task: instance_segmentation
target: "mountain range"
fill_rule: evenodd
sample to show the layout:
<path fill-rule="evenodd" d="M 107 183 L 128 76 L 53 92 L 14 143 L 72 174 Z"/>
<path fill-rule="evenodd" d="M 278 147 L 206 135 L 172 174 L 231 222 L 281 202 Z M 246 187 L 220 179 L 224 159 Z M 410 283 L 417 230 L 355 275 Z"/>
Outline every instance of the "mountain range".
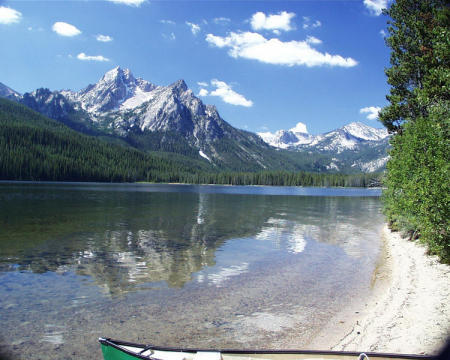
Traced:
<path fill-rule="evenodd" d="M 242 171 L 275 170 L 330 172 L 370 172 L 383 169 L 387 159 L 388 135 L 386 131 L 370 127 L 361 123 L 352 123 L 341 128 L 324 134 L 314 135 L 308 134 L 306 126 L 301 123 L 291 130 L 280 130 L 275 133 L 254 133 L 235 128 L 221 118 L 215 106 L 204 104 L 181 79 L 168 86 L 159 86 L 140 78 L 135 78 L 129 69 L 117 67 L 108 72 L 96 83 L 76 92 L 71 90 L 53 91 L 41 88 L 22 95 L 0 82 L 0 96 L 20 103 L 79 132 L 146 152 L 164 154 L 169 158 L 188 158 L 212 169 Z"/>
<path fill-rule="evenodd" d="M 371 127 L 359 122 L 354 122 L 332 131 L 316 135 L 309 134 L 306 125 L 300 122 L 295 127 L 288 130 L 279 130 L 274 133 L 266 132 L 257 133 L 265 142 L 278 149 L 286 149 L 297 152 L 310 152 L 326 154 L 333 154 L 332 160 L 327 168 L 338 170 L 351 160 L 353 160 L 350 166 L 365 172 L 372 172 L 382 169 L 386 165 L 388 158 L 386 151 L 389 145 L 389 135 L 386 129 L 379 129 Z"/>

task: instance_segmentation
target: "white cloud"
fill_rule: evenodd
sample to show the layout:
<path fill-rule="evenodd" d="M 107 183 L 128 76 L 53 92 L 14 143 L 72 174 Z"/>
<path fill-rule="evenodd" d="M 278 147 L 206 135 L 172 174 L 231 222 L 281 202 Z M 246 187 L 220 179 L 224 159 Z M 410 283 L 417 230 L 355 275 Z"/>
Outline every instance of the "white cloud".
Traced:
<path fill-rule="evenodd" d="M 213 21 L 215 24 L 226 24 L 232 21 L 231 20 L 231 19 L 224 17 L 217 17 L 219 18 L 214 18 Z"/>
<path fill-rule="evenodd" d="M 208 87 L 208 83 L 204 82 L 197 82 L 198 85 L 204 87 Z"/>
<path fill-rule="evenodd" d="M 371 13 L 377 16 L 378 16 L 382 13 L 382 9 L 383 9 L 387 8 L 387 4 L 388 0 L 364 0 L 363 2 L 366 7 L 368 8 Z"/>
<path fill-rule="evenodd" d="M 322 42 L 321 40 L 313 36 L 307 36 L 306 42 L 310 44 L 321 44 Z"/>
<path fill-rule="evenodd" d="M 369 107 L 365 107 L 360 109 L 360 113 L 363 114 L 363 113 L 367 113 L 367 119 L 371 120 L 375 120 L 378 118 L 381 107 L 371 106 Z"/>
<path fill-rule="evenodd" d="M 224 82 L 216 79 L 212 79 L 211 84 L 217 88 L 209 93 L 210 96 L 216 96 L 221 98 L 226 103 L 239 106 L 250 107 L 254 104 L 252 101 L 247 99 L 242 95 L 232 90 L 231 86 Z"/>
<path fill-rule="evenodd" d="M 175 25 L 176 23 L 174 21 L 170 20 L 162 19 L 164 20 L 160 20 L 160 23 L 171 25 Z"/>
<path fill-rule="evenodd" d="M 293 30 L 295 26 L 292 26 L 291 21 L 296 15 L 295 13 L 290 13 L 283 11 L 278 14 L 273 14 L 267 15 L 262 12 L 258 12 L 254 14 L 250 20 L 251 28 L 256 31 L 261 30 L 271 30 L 279 34 L 280 30 L 287 31 Z"/>
<path fill-rule="evenodd" d="M 147 1 L 145 0 L 106 0 L 108 1 L 119 4 L 123 4 L 125 5 L 138 7 L 143 3 Z"/>
<path fill-rule="evenodd" d="M 204 96 L 208 96 L 209 93 L 207 89 L 201 88 L 198 95 L 203 97 Z"/>
<path fill-rule="evenodd" d="M 197 35 L 200 31 L 201 29 L 199 25 L 194 23 L 188 22 L 186 20 L 186 25 L 190 27 L 191 31 L 194 35 Z"/>
<path fill-rule="evenodd" d="M 77 59 L 84 61 L 92 61 L 105 62 L 110 61 L 108 58 L 104 57 L 101 55 L 93 56 L 89 56 L 84 53 L 81 53 L 77 55 Z"/>
<path fill-rule="evenodd" d="M 316 28 L 321 26 L 323 24 L 318 20 L 312 22 L 310 18 L 306 16 L 303 16 L 303 26 L 302 24 L 303 29 Z"/>
<path fill-rule="evenodd" d="M 386 31 L 383 29 L 381 30 L 379 31 L 381 32 L 379 32 L 382 37 L 385 38 L 387 35 Z"/>
<path fill-rule="evenodd" d="M 77 36 L 78 35 L 82 33 L 79 29 L 72 25 L 64 22 L 55 22 L 52 27 L 53 28 L 51 29 L 59 35 L 69 37 Z"/>
<path fill-rule="evenodd" d="M 14 9 L 8 7 L 0 6 L 0 24 L 5 24 L 7 25 L 17 23 L 21 20 L 22 16 L 22 13 Z"/>
<path fill-rule="evenodd" d="M 97 35 L 96 36 L 96 40 L 100 42 L 110 42 L 114 39 L 111 36 L 99 34 Z"/>
<path fill-rule="evenodd" d="M 248 32 L 238 33 L 231 32 L 228 36 L 224 37 L 208 34 L 205 39 L 210 44 L 220 48 L 229 48 L 228 54 L 232 57 L 239 58 L 253 59 L 265 63 L 290 66 L 299 65 L 303 65 L 308 67 L 328 65 L 331 66 L 352 67 L 357 65 L 357 61 L 349 57 L 345 58 L 339 55 L 331 55 L 327 53 L 322 53 L 311 47 L 309 41 L 295 41 L 283 42 L 276 38 L 268 39 L 257 33 Z"/>

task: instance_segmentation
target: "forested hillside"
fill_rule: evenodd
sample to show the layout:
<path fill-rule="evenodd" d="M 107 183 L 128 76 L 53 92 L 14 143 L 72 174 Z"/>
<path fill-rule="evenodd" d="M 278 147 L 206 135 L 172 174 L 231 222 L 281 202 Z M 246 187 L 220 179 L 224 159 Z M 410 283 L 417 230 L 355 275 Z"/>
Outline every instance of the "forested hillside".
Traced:
<path fill-rule="evenodd" d="M 182 155 L 169 152 L 157 152 L 145 153 L 129 146 L 113 143 L 114 138 L 105 139 L 78 133 L 59 122 L 45 117 L 27 107 L 5 99 L 0 99 L 0 180 L 87 181 L 124 182 L 146 181 L 151 182 L 172 182 L 204 184 L 256 185 L 327 186 L 374 186 L 379 185 L 380 174 L 355 174 L 351 175 L 280 171 L 248 172 L 234 172 L 220 171 L 204 163 Z"/>
<path fill-rule="evenodd" d="M 23 180 L 110 181 L 116 182 L 145 180 L 146 181 L 177 181 L 179 177 L 190 172 L 203 170 L 201 164 L 197 164 L 190 160 L 182 159 L 175 161 L 147 154 L 125 146 L 109 143 L 100 139 L 81 134 L 56 121 L 47 118 L 23 106 L 0 98 L 0 180 Z"/>
<path fill-rule="evenodd" d="M 428 245 L 430 252 L 438 255 L 444 260 L 450 263 L 450 183 L 449 179 L 450 159 L 449 133 L 450 129 L 450 22 L 448 2 L 441 0 L 397 0 L 386 12 L 391 19 L 389 23 L 387 43 L 391 50 L 391 66 L 386 72 L 391 89 L 387 98 L 391 104 L 382 110 L 380 118 L 389 131 L 395 134 L 391 142 L 392 147 L 386 180 L 387 189 L 384 193 L 385 211 L 392 228 L 406 232 L 413 238 L 419 238 Z"/>

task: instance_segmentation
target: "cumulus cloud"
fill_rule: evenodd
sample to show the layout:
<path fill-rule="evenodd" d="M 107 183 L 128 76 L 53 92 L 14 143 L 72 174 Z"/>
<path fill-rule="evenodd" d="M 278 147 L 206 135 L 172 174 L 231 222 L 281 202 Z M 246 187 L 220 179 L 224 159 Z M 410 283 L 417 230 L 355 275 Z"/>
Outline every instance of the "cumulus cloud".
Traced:
<path fill-rule="evenodd" d="M 265 63 L 289 66 L 302 65 L 309 67 L 328 65 L 331 66 L 352 67 L 357 65 L 357 61 L 349 57 L 345 58 L 339 55 L 332 55 L 320 52 L 313 48 L 307 40 L 303 41 L 295 41 L 283 42 L 276 38 L 268 39 L 257 33 L 247 32 L 237 33 L 231 32 L 228 36 L 224 37 L 207 34 L 206 41 L 212 45 L 221 48 L 229 48 L 228 54 L 234 58 L 243 58 L 256 60 Z"/>
<path fill-rule="evenodd" d="M 106 0 L 108 1 L 119 4 L 123 4 L 125 5 L 138 7 L 147 0 Z"/>
<path fill-rule="evenodd" d="M 201 88 L 198 95 L 203 97 L 204 96 L 208 96 L 209 93 L 207 89 Z"/>
<path fill-rule="evenodd" d="M 100 42 L 110 42 L 114 39 L 111 36 L 99 34 L 97 35 L 96 36 L 96 40 Z"/>
<path fill-rule="evenodd" d="M 190 27 L 191 31 L 194 35 L 197 35 L 200 31 L 201 29 L 199 25 L 194 23 L 188 22 L 186 20 L 186 25 Z"/>
<path fill-rule="evenodd" d="M 0 6 L 0 24 L 5 24 L 7 25 L 17 23 L 21 20 L 22 16 L 22 13 L 14 9 L 8 7 Z"/>
<path fill-rule="evenodd" d="M 234 91 L 231 86 L 224 82 L 216 79 L 211 80 L 211 85 L 216 88 L 208 94 L 211 96 L 216 96 L 221 98 L 225 102 L 232 105 L 240 106 L 249 107 L 253 106 L 253 102 L 247 99 L 242 95 Z M 207 89 L 201 89 L 200 91 Z"/>
<path fill-rule="evenodd" d="M 365 107 L 360 109 L 360 113 L 363 114 L 367 113 L 367 119 L 371 120 L 375 120 L 378 118 L 381 107 L 371 106 L 369 107 Z"/>
<path fill-rule="evenodd" d="M 204 82 L 197 82 L 198 85 L 203 87 L 207 87 L 208 85 L 208 83 Z"/>
<path fill-rule="evenodd" d="M 297 15 L 294 13 L 289 13 L 285 11 L 279 12 L 281 13 L 267 15 L 262 12 L 258 12 L 254 14 L 250 20 L 251 28 L 256 31 L 261 30 L 269 30 L 273 31 L 278 34 L 280 33 L 280 30 L 287 31 L 293 30 L 294 26 L 291 24 L 291 20 Z"/>
<path fill-rule="evenodd" d="M 378 16 L 382 13 L 382 9 L 383 9 L 387 8 L 387 4 L 388 0 L 364 0 L 363 2 L 364 4 L 369 10 L 372 14 Z"/>
<path fill-rule="evenodd" d="M 77 36 L 77 35 L 81 34 L 81 31 L 73 25 L 63 22 L 55 22 L 52 27 L 52 30 L 58 34 L 59 35 L 69 37 Z"/>
<path fill-rule="evenodd" d="M 323 24 L 318 20 L 313 21 L 309 18 L 311 17 L 303 16 L 303 26 L 302 24 L 303 29 L 307 29 L 320 27 Z"/>
<path fill-rule="evenodd" d="M 109 59 L 101 55 L 93 56 L 89 56 L 84 53 L 81 53 L 77 55 L 77 59 L 84 61 L 92 61 L 105 62 L 110 61 Z"/>

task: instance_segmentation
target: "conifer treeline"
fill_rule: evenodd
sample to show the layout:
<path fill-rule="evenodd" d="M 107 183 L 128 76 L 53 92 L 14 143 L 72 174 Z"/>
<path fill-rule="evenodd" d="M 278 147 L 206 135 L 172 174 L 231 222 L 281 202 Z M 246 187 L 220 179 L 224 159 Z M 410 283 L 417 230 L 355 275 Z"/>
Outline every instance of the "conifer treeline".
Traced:
<path fill-rule="evenodd" d="M 332 174 L 301 172 L 273 171 L 264 171 L 262 172 L 232 172 L 200 173 L 185 175 L 180 178 L 180 182 L 196 184 L 214 184 L 237 185 L 259 185 L 282 186 L 308 186 L 331 187 L 367 187 L 380 186 L 382 173 L 360 174 Z"/>
<path fill-rule="evenodd" d="M 447 0 L 395 0 L 385 13 L 390 16 L 387 43 L 391 50 L 391 67 L 385 71 L 391 88 L 387 98 L 390 104 L 383 109 L 380 115 L 380 120 L 394 135 L 391 141 L 392 149 L 390 153 L 391 158 L 387 165 L 386 188 L 384 192 L 385 213 L 393 229 L 405 232 L 412 238 L 418 238 L 428 246 L 430 252 L 437 255 L 450 264 L 450 91 L 450 8 Z"/>
<path fill-rule="evenodd" d="M 132 148 L 110 143 L 97 138 L 81 134 L 56 121 L 47 118 L 21 105 L 0 98 L 0 180 L 73 181 L 128 182 L 144 181 L 149 182 L 166 182 L 200 184 L 255 185 L 298 186 L 348 186 L 363 187 L 377 185 L 380 179 L 380 174 L 353 174 L 353 175 L 279 171 L 247 172 L 225 172 L 213 171 L 209 168 L 180 155 L 178 159 L 159 156 L 155 153 L 149 154 Z"/>
<path fill-rule="evenodd" d="M 192 167 L 187 163 L 177 162 L 155 156 L 149 155 L 131 148 L 109 143 L 94 137 L 80 134 L 62 124 L 47 118 L 25 107 L 0 98 L 0 180 L 85 181 L 130 182 L 143 180 L 157 182 L 177 181 L 179 176 L 190 172 Z"/>

